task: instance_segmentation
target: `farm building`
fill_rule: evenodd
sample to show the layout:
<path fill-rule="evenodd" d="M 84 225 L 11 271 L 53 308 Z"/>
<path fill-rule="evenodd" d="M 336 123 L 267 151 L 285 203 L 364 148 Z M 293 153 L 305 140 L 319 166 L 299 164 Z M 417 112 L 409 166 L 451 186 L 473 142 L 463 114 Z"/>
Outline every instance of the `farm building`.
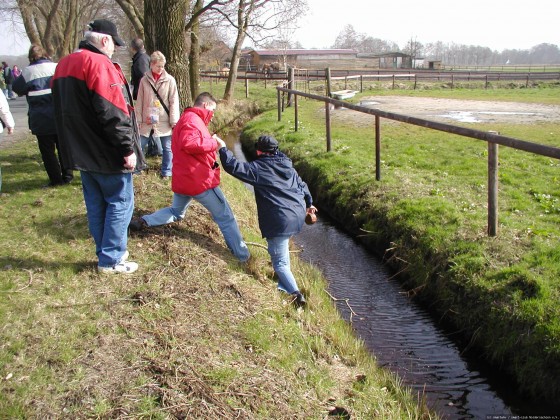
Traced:
<path fill-rule="evenodd" d="M 399 52 L 389 52 L 380 54 L 362 53 L 357 55 L 358 67 L 367 68 L 390 69 L 412 68 L 412 62 L 413 60 L 411 55 Z"/>
<path fill-rule="evenodd" d="M 320 69 L 335 65 L 339 67 L 349 66 L 354 67 L 357 51 L 350 49 L 282 49 L 278 50 L 250 50 L 243 55 L 248 56 L 251 70 L 261 70 L 267 66 L 271 66 L 276 69 L 284 69 L 288 66 L 303 68 L 307 68 Z"/>
<path fill-rule="evenodd" d="M 383 53 L 379 54 L 359 53 L 351 49 L 288 49 L 284 50 L 249 50 L 244 52 L 240 65 L 246 64 L 247 70 L 263 70 L 270 67 L 274 70 L 283 70 L 288 66 L 304 69 L 323 69 L 327 67 L 342 69 L 373 68 L 378 69 L 389 69 L 412 68 L 413 62 L 412 56 L 398 52 Z"/>

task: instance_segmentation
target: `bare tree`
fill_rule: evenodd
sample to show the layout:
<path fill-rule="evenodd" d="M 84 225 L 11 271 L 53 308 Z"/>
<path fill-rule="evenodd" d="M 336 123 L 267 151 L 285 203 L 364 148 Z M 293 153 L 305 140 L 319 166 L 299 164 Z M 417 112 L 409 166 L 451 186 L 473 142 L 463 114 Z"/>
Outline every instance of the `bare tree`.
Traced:
<path fill-rule="evenodd" d="M 137 37 L 144 38 L 144 25 L 143 4 L 143 0 L 114 0 L 120 7 L 123 11 L 131 24 L 135 33 Z"/>
<path fill-rule="evenodd" d="M 295 22 L 297 18 L 307 7 L 305 0 L 237 0 L 234 9 L 226 7 L 214 10 L 222 16 L 224 20 L 230 24 L 235 30 L 235 41 L 233 47 L 230 71 L 223 98 L 224 100 L 229 101 L 233 97 L 241 53 L 241 49 L 246 37 L 250 37 L 253 41 L 253 43 L 257 44 L 272 31 L 276 30 L 286 22 Z"/>
<path fill-rule="evenodd" d="M 14 13 L 18 12 L 28 37 L 31 43 L 42 46 L 49 55 L 55 60 L 71 52 L 76 47 L 86 25 L 89 21 L 107 7 L 105 1 L 85 0 L 16 0 L 8 6 L 13 8 Z"/>

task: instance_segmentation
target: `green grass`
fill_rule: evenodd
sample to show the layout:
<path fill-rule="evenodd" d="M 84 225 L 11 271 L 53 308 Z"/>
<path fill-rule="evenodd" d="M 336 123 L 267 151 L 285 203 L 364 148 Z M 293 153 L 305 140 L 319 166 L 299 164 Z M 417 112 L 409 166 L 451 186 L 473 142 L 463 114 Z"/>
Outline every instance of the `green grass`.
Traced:
<path fill-rule="evenodd" d="M 401 273 L 404 286 L 443 316 L 443 321 L 462 331 L 482 355 L 514 376 L 522 389 L 537 398 L 556 400 L 560 393 L 560 249 L 560 202 L 559 161 L 503 147 L 499 150 L 499 236 L 487 237 L 487 150 L 485 142 L 400 123 L 382 123 L 381 182 L 375 182 L 374 126 L 360 127 L 349 118 L 332 117 L 332 152 L 327 154 L 324 136 L 324 105 L 314 101 L 299 101 L 299 132 L 294 132 L 293 108 L 288 108 L 278 123 L 276 111 L 266 113 L 246 126 L 243 135 L 249 148 L 255 137 L 265 132 L 276 135 L 283 149 L 295 160 L 300 174 L 311 186 L 321 210 L 329 213 L 354 232 L 364 234 L 364 242 L 389 260 Z M 434 89 L 427 92 L 369 91 L 355 97 L 353 103 L 368 95 L 395 94 L 481 100 L 485 99 L 560 104 L 559 87 L 530 89 L 472 90 L 448 90 Z M 556 146 L 560 132 L 558 122 L 526 125 L 477 124 L 472 128 L 497 131 L 504 135 Z"/>
<path fill-rule="evenodd" d="M 183 222 L 130 236 L 129 245 L 131 256 L 141 267 L 137 274 L 121 277 L 97 275 L 93 241 L 88 231 L 79 177 L 70 185 L 54 189 L 40 188 L 46 181 L 35 140 L 29 138 L 0 151 L 4 189 L 0 197 L 0 320 L 0 418 L 237 418 L 323 418 L 331 405 L 346 407 L 356 418 L 419 419 L 436 418 L 391 373 L 377 367 L 372 356 L 337 314 L 334 304 L 325 292 L 326 284 L 318 271 L 293 258 L 293 271 L 309 295 L 309 310 L 295 310 L 286 297 L 276 291 L 269 259 L 258 231 L 253 195 L 239 182 L 224 174 L 222 184 L 254 257 L 250 265 L 241 267 L 227 250 L 218 229 L 202 206 L 192 204 Z M 135 178 L 136 214 L 148 213 L 170 203 L 171 195 L 168 183 L 157 176 L 157 160 L 151 160 L 152 171 Z M 223 109 L 223 115 L 235 115 L 235 111 Z"/>

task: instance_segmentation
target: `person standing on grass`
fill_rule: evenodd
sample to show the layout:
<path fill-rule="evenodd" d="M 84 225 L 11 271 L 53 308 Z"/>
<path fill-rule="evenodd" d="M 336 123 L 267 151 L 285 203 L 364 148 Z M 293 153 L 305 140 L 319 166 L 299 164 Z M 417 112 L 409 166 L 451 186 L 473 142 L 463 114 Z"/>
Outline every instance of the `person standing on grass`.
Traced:
<path fill-rule="evenodd" d="M 15 126 L 15 122 L 12 114 L 9 107 L 6 97 L 3 92 L 0 92 L 0 134 L 2 134 L 5 126 L 9 135 L 13 134 Z M 1 167 L 0 170 L 0 191 L 1 193 L 2 180 Z"/>
<path fill-rule="evenodd" d="M 213 116 L 217 103 L 210 93 L 204 92 L 197 97 L 193 107 L 185 109 L 173 131 L 172 138 L 173 161 L 172 180 L 173 200 L 171 206 L 159 210 L 151 214 L 133 219 L 130 225 L 130 230 L 142 230 L 149 227 L 167 224 L 183 219 L 189 205 L 193 199 L 199 202 L 210 212 L 213 219 L 218 225 L 229 249 L 239 261 L 246 262 L 251 255 L 243 239 L 236 220 L 230 207 L 223 193 L 219 187 L 220 181 L 220 168 L 216 160 L 217 136 L 210 134 L 207 127 Z"/>
<path fill-rule="evenodd" d="M 135 109 L 138 118 L 142 149 L 145 155 L 150 137 L 153 138 L 158 148 L 158 155 L 162 156 L 160 176 L 168 179 L 172 174 L 172 165 L 171 134 L 180 116 L 178 91 L 175 79 L 165 71 L 166 57 L 159 51 L 155 51 L 150 57 L 150 69 L 140 81 Z"/>
<path fill-rule="evenodd" d="M 144 48 L 144 41 L 140 38 L 134 38 L 130 44 L 130 49 L 133 54 L 132 60 L 131 73 L 131 84 L 133 88 L 133 98 L 135 102 L 137 99 L 138 92 L 140 81 L 146 72 L 148 72 L 150 68 L 150 58 L 146 52 Z"/>
<path fill-rule="evenodd" d="M 65 168 L 62 162 L 60 147 L 56 129 L 52 94 L 50 86 L 52 77 L 55 72 L 56 64 L 49 59 L 41 46 L 32 45 L 29 50 L 28 56 L 30 64 L 14 82 L 13 87 L 14 92 L 21 96 L 25 95 L 28 103 L 28 123 L 31 131 L 37 138 L 39 148 L 49 180 L 48 187 L 52 187 L 67 184 L 73 180 L 73 172 L 71 168 Z"/>
<path fill-rule="evenodd" d="M 221 139 L 217 138 L 221 163 L 225 171 L 240 180 L 253 186 L 258 214 L 259 227 L 263 237 L 267 239 L 269 253 L 274 270 L 278 277 L 278 289 L 292 295 L 296 304 L 302 306 L 306 304 L 305 298 L 300 291 L 290 267 L 289 241 L 292 236 L 300 232 L 307 214 L 315 214 L 318 210 L 312 205 L 313 201 L 307 185 L 299 176 L 293 167 L 290 159 L 278 150 L 278 142 L 273 136 L 264 135 L 259 137 L 255 145 L 257 158 L 254 162 L 239 162 Z"/>
<path fill-rule="evenodd" d="M 118 34 L 115 24 L 109 20 L 99 19 L 90 23 L 78 50 L 61 59 L 53 76 L 52 89 L 57 129 L 60 139 L 64 165 L 80 171 L 89 227 L 95 242 L 98 261 L 98 272 L 103 273 L 128 274 L 138 270 L 138 264 L 127 260 L 129 254 L 127 250 L 127 227 L 131 219 L 134 207 L 134 194 L 132 174 L 136 167 L 144 170 L 145 164 L 141 150 L 130 88 L 119 65 L 110 61 L 116 46 L 125 46 Z"/>
<path fill-rule="evenodd" d="M 12 86 L 14 79 L 13 73 L 12 70 L 7 63 L 8 62 L 3 61 L 2 64 L 2 74 L 5 84 L 5 88 L 4 93 L 7 99 L 16 99 L 13 95 Z"/>

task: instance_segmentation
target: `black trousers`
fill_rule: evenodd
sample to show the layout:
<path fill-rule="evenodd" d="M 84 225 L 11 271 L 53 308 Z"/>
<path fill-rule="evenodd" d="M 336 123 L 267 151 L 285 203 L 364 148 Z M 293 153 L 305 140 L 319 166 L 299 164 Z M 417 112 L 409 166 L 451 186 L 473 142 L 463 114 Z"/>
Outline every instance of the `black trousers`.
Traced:
<path fill-rule="evenodd" d="M 73 179 L 73 171 L 64 167 L 62 163 L 59 146 L 58 138 L 56 134 L 50 135 L 37 135 L 39 148 L 46 171 L 50 181 L 49 184 L 51 186 L 60 185 L 68 183 Z"/>

